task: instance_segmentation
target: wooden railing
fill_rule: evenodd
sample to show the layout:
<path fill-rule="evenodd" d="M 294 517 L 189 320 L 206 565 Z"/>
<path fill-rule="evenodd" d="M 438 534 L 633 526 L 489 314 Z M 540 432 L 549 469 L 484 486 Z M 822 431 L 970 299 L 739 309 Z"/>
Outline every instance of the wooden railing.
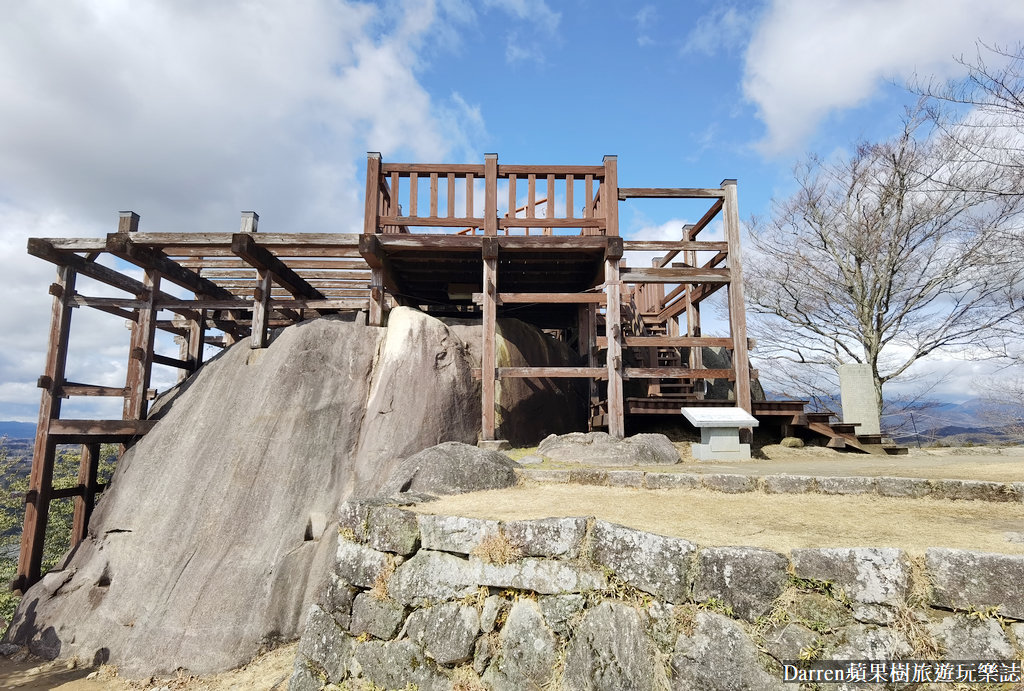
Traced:
<path fill-rule="evenodd" d="M 538 235 L 570 234 L 583 235 L 617 235 L 617 191 L 615 157 L 607 157 L 601 166 L 498 165 L 496 157 L 490 155 L 484 165 L 383 163 L 378 154 L 370 154 L 367 166 L 367 194 L 364 233 L 394 233 Z M 493 210 L 493 228 L 488 231 L 488 199 Z"/>

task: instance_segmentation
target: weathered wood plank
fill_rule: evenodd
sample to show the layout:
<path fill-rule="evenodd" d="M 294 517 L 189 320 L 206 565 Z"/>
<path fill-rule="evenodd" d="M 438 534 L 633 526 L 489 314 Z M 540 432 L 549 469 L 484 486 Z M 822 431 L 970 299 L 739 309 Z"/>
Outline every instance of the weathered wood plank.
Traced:
<path fill-rule="evenodd" d="M 232 240 L 232 252 L 245 261 L 249 263 L 257 269 L 270 272 L 274 281 L 293 295 L 297 297 L 309 299 L 324 299 L 324 295 L 257 241 L 251 234 L 236 234 Z"/>
<path fill-rule="evenodd" d="M 381 156 L 379 152 L 371 152 L 367 154 L 366 189 L 364 203 L 364 218 L 363 233 L 371 235 L 379 232 L 379 217 L 380 213 L 378 191 L 381 172 Z"/>
<path fill-rule="evenodd" d="M 669 268 L 651 268 L 629 267 L 620 279 L 625 283 L 639 283 L 643 282 L 652 283 L 728 283 L 731 279 L 731 275 L 728 269 L 713 269 L 673 267 Z"/>
<path fill-rule="evenodd" d="M 359 309 L 368 309 L 368 299 L 344 298 L 335 298 L 333 299 L 314 300 L 298 299 L 272 299 L 270 303 L 272 308 L 308 309 L 325 310 L 344 309 L 342 310 Z"/>
<path fill-rule="evenodd" d="M 730 369 L 696 369 L 680 367 L 662 367 L 660 368 L 625 368 L 624 373 L 627 379 L 673 378 L 681 379 L 734 379 L 734 371 Z"/>
<path fill-rule="evenodd" d="M 413 216 L 391 216 L 381 217 L 380 222 L 383 225 L 401 225 L 415 227 L 455 227 L 459 228 L 468 227 L 479 227 L 484 225 L 484 218 L 478 218 L 438 217 L 436 215 L 415 217 Z"/>
<path fill-rule="evenodd" d="M 725 241 L 689 241 L 685 240 L 671 241 L 650 241 L 624 240 L 624 251 L 682 251 L 686 250 L 705 251 L 726 251 L 728 247 Z"/>
<path fill-rule="evenodd" d="M 113 233 L 107 235 L 107 251 L 120 258 L 144 269 L 158 271 L 162 277 L 197 294 L 222 299 L 231 299 L 231 295 L 221 287 L 192 270 L 182 266 L 158 249 L 134 244 L 130 234 Z"/>
<path fill-rule="evenodd" d="M 621 316 L 620 312 L 621 298 L 621 283 L 619 279 L 619 260 L 610 258 L 605 260 L 605 289 L 607 298 L 606 321 L 608 385 L 607 389 L 608 403 L 608 432 L 612 437 L 623 438 L 624 432 L 623 380 Z"/>
<path fill-rule="evenodd" d="M 706 228 L 709 223 L 716 217 L 723 207 L 723 199 L 717 199 L 707 212 L 689 229 L 687 239 L 694 240 L 699 233 Z"/>
<path fill-rule="evenodd" d="M 477 175 L 483 175 L 483 166 L 476 164 L 434 164 L 384 163 L 381 167 L 382 172 L 389 174 L 393 172 L 404 174 L 443 174 L 454 173 L 460 176 L 470 173 Z"/>
<path fill-rule="evenodd" d="M 95 385 L 84 384 L 73 382 L 65 382 L 58 387 L 59 395 L 63 396 L 116 397 L 124 397 L 128 391 L 126 387 L 118 387 Z"/>
<path fill-rule="evenodd" d="M 59 443 L 72 443 L 111 442 L 122 441 L 143 436 L 157 423 L 153 420 L 90 420 L 69 419 L 65 420 L 53 420 L 50 425 L 50 438 Z"/>
<path fill-rule="evenodd" d="M 541 218 L 529 217 L 503 217 L 498 220 L 498 227 L 504 229 L 528 227 L 541 228 L 600 228 L 606 225 L 605 219 L 599 218 Z"/>
<path fill-rule="evenodd" d="M 617 198 L 621 201 L 632 198 L 677 198 L 681 199 L 690 198 L 721 198 L 725 195 L 722 189 L 714 188 L 619 188 Z"/>
<path fill-rule="evenodd" d="M 609 371 L 604 367 L 504 367 L 496 369 L 500 378 L 581 378 L 606 379 Z"/>
<path fill-rule="evenodd" d="M 192 370 L 192 363 L 186 360 L 178 359 L 158 354 L 154 354 L 152 357 L 152 363 L 184 370 Z"/>
<path fill-rule="evenodd" d="M 495 411 L 496 402 L 495 397 L 496 356 L 495 349 L 497 279 L 497 258 L 484 256 L 483 262 L 482 287 L 483 285 L 481 378 L 482 388 L 482 425 L 481 438 L 486 441 L 495 439 L 496 426 Z"/>
<path fill-rule="evenodd" d="M 497 297 L 499 304 L 504 303 L 547 303 L 580 304 L 593 303 L 604 304 L 607 296 L 603 293 L 499 293 Z"/>
<path fill-rule="evenodd" d="M 604 166 L 542 165 L 501 164 L 498 170 L 498 175 L 504 177 L 512 174 L 517 175 L 545 175 L 552 174 L 559 178 L 569 175 L 588 175 L 601 176 L 605 171 Z"/>
<path fill-rule="evenodd" d="M 733 342 L 731 338 L 680 336 L 626 336 L 623 343 L 628 347 L 689 347 L 694 348 L 705 347 L 732 348 Z M 606 341 L 604 337 L 599 337 L 597 343 L 599 347 L 606 347 Z"/>
<path fill-rule="evenodd" d="M 752 412 L 745 307 L 743 290 L 737 186 L 736 180 L 724 180 L 722 184 L 725 194 L 724 219 L 725 235 L 729 245 L 729 270 L 733 278 L 727 289 L 731 334 L 734 342 L 733 353 L 733 365 L 735 372 L 735 396 L 737 405 L 748 413 Z"/>

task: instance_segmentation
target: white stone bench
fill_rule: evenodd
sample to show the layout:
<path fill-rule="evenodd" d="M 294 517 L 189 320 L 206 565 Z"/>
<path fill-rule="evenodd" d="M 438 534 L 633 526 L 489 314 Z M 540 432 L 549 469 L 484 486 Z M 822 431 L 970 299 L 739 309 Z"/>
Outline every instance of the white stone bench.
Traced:
<path fill-rule="evenodd" d="M 701 442 L 692 444 L 693 459 L 700 461 L 719 461 L 750 460 L 750 444 L 740 443 L 739 428 L 750 428 L 758 426 L 758 420 L 739 407 L 685 407 L 680 410 L 688 421 L 701 430 Z"/>

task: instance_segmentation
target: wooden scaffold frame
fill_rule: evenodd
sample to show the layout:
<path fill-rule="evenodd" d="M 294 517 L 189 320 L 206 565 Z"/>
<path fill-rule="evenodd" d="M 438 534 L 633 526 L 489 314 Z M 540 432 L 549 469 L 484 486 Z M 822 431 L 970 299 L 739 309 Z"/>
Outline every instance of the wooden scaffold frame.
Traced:
<path fill-rule="evenodd" d="M 496 382 L 508 378 L 581 378 L 588 383 L 592 427 L 603 427 L 618 438 L 626 433 L 627 415 L 678 413 L 680 402 L 715 405 L 703 395 L 706 380 L 731 381 L 731 404 L 752 412 L 742 287 L 736 182 L 728 179 L 716 188 L 619 188 L 616 156 L 590 166 L 500 164 L 496 154 L 487 154 L 480 165 L 386 163 L 375 152 L 368 155 L 363 233 L 260 233 L 256 212 L 243 212 L 238 233 L 145 233 L 135 212 L 121 212 L 117 231 L 102 238 L 31 238 L 28 252 L 57 266 L 46 361 L 39 383 L 42 393 L 15 590 L 23 591 L 40 578 L 46 520 L 52 499 L 75 497 L 73 544 L 83 540 L 100 486 L 95 475 L 101 442 L 131 445 L 150 429 L 151 374 L 154 364 L 179 369 L 182 379 L 202 367 L 205 346 L 227 347 L 246 338 L 251 348 L 267 347 L 271 329 L 339 311 L 362 311 L 369 325 L 385 325 L 388 311 L 396 305 L 415 305 L 427 311 L 481 320 L 481 440 L 494 440 L 498 431 L 495 412 Z M 101 386 L 68 381 L 65 376 L 73 312 L 80 308 L 94 308 L 126 319 L 132 328 L 124 387 Z M 571 367 L 500 367 L 495 344 L 498 317 L 512 312 L 519 317 L 573 338 L 581 363 Z M 682 229 L 679 240 L 653 241 L 625 240 L 619 236 L 619 203 L 631 199 L 707 199 L 711 206 L 697 222 Z M 62 419 L 61 400 L 73 396 L 106 396 L 124 399 L 121 420 Z M 706 337 L 700 333 L 700 302 L 725 287 L 731 328 L 728 336 Z M 78 486 L 60 490 L 51 487 L 58 444 L 82 444 Z M 121 291 L 123 298 L 80 294 L 77 278 L 84 277 Z M 731 352 L 730 368 L 703 368 L 701 352 L 707 346 Z M 173 334 L 180 347 L 176 355 L 155 352 L 158 332 Z M 665 252 L 647 268 L 627 264 L 630 252 Z M 705 241 L 698 236 L 720 216 L 725 239 Z M 629 382 L 645 387 L 641 396 L 626 396 Z M 166 291 L 169 284 L 191 296 L 182 298 Z M 127 274 L 141 269 L 142 281 Z"/>

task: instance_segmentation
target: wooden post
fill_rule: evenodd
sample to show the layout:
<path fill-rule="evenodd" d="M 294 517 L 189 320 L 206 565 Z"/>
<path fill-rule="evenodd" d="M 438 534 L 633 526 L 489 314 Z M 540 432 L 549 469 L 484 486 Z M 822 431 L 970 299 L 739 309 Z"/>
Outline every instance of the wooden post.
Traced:
<path fill-rule="evenodd" d="M 731 335 L 733 340 L 733 364 L 735 372 L 735 392 L 736 404 L 748 413 L 752 412 L 747 345 L 747 337 L 740 243 L 740 227 L 738 207 L 737 184 L 736 179 L 727 179 L 722 181 L 722 188 L 725 193 L 723 209 L 723 220 L 728 248 L 728 259 L 730 278 L 727 290 Z"/>
<path fill-rule="evenodd" d="M 50 421 L 60 418 L 61 400 L 59 392 L 64 380 L 72 309 L 71 302 L 75 292 L 76 272 L 65 265 L 57 269 L 57 282 L 50 287 L 53 298 L 47 356 L 43 374 L 39 381 L 42 392 L 28 488 L 17 575 L 12 585 L 13 590 L 23 592 L 40 579 L 45 535 L 51 494 L 56 445 L 49 437 Z"/>
<path fill-rule="evenodd" d="M 621 284 L 619 278 L 619 258 L 607 257 L 605 263 L 605 289 L 607 301 L 606 310 L 606 327 L 608 382 L 607 390 L 608 408 L 608 433 L 613 437 L 620 438 L 624 437 L 624 405 L 623 396 L 621 328 Z M 609 203 L 607 208 L 611 208 L 615 204 Z"/>
<path fill-rule="evenodd" d="M 497 163 L 498 159 L 497 154 L 485 154 L 485 208 L 484 212 L 485 220 L 484 234 L 490 236 L 497 235 Z M 509 216 L 515 216 L 515 210 L 514 201 L 510 200 Z"/>
<path fill-rule="evenodd" d="M 591 368 L 596 367 L 596 327 L 597 305 L 590 302 L 590 304 L 581 304 L 578 309 L 579 334 L 578 339 L 579 352 L 583 359 L 584 366 Z M 592 378 L 587 378 L 587 412 L 589 421 L 593 419 L 592 413 L 596 395 L 596 381 Z"/>
<path fill-rule="evenodd" d="M 154 270 L 146 269 L 144 275 L 144 284 L 148 291 L 143 297 L 144 305 L 137 310 L 137 320 L 132 326 L 132 334 L 126 384 L 126 395 L 123 412 L 123 420 L 144 420 L 148 411 L 148 402 L 146 394 L 150 383 L 156 320 L 156 297 L 160 288 L 160 274 Z"/>
<path fill-rule="evenodd" d="M 618 197 L 617 174 L 617 157 L 612 155 L 606 155 L 603 160 L 605 169 L 604 186 L 602 193 L 601 202 L 603 206 L 606 222 L 606 236 L 618 236 Z"/>
<path fill-rule="evenodd" d="M 481 361 L 482 401 L 482 417 L 481 440 L 494 440 L 496 431 L 495 414 L 495 391 L 496 357 L 495 350 L 496 326 L 497 267 L 499 248 L 497 238 L 497 154 L 489 153 L 485 155 L 485 188 L 484 237 L 482 241 L 482 258 L 483 262 L 482 283 L 483 300 L 482 311 L 482 350 Z"/>
<path fill-rule="evenodd" d="M 258 232 L 258 225 L 259 217 L 257 213 L 253 211 L 242 211 L 241 216 L 240 233 L 254 233 Z"/>
<path fill-rule="evenodd" d="M 198 320 L 189 322 L 188 351 L 186 360 L 192 364 L 192 372 L 196 372 L 201 366 L 203 362 L 205 343 L 207 312 L 206 310 L 199 310 Z"/>
<path fill-rule="evenodd" d="M 367 157 L 367 174 L 363 233 L 367 235 L 376 234 L 379 230 L 378 226 L 379 216 L 379 196 L 381 161 L 381 154 L 377 152 L 368 152 Z M 384 279 L 382 268 L 375 267 L 371 271 L 371 279 L 369 308 L 367 320 L 368 325 L 375 326 L 383 326 L 385 296 L 383 283 Z"/>
<path fill-rule="evenodd" d="M 78 484 L 82 492 L 82 496 L 76 496 L 74 500 L 73 524 L 71 538 L 73 547 L 77 546 L 87 535 L 88 524 L 95 505 L 95 499 L 98 489 L 98 465 L 101 447 L 99 443 L 90 443 L 82 446 L 78 479 Z"/>
<path fill-rule="evenodd" d="M 483 287 L 481 376 L 482 388 L 482 417 L 481 440 L 494 440 L 496 429 L 495 415 L 496 397 L 495 385 L 496 367 L 495 343 L 496 339 L 496 312 L 498 245 L 497 238 L 485 237 L 482 242 L 483 275 L 482 280 Z"/>
<path fill-rule="evenodd" d="M 119 216 L 118 233 L 133 233 L 138 231 L 140 216 L 132 211 L 120 211 Z"/>
<path fill-rule="evenodd" d="M 270 270 L 260 269 L 257 272 L 258 280 L 254 295 L 253 311 L 250 344 L 250 348 L 255 349 L 265 348 L 268 343 L 268 330 L 267 326 L 270 307 L 270 301 L 272 290 L 272 276 Z"/>
<path fill-rule="evenodd" d="M 272 286 L 272 276 L 269 270 L 259 269 L 257 273 L 257 285 L 254 291 L 253 300 L 253 312 L 250 339 L 250 348 L 254 349 L 265 348 L 268 342 L 268 330 L 267 325 L 269 317 Z M 243 211 L 241 215 L 240 233 L 257 233 L 259 217 L 255 211 Z"/>

